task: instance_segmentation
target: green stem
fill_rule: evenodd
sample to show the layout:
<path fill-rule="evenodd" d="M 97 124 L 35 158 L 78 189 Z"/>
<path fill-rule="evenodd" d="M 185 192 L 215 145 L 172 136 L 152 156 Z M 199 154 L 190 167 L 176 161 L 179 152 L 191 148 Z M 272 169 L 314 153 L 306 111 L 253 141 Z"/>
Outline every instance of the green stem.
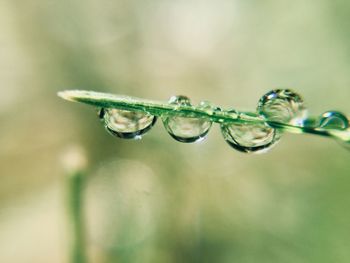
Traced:
<path fill-rule="evenodd" d="M 146 112 L 155 116 L 170 115 L 179 115 L 189 117 L 193 117 L 206 118 L 218 123 L 229 122 L 257 122 L 262 123 L 266 121 L 262 117 L 243 112 L 237 112 L 217 111 L 210 109 L 200 107 L 183 105 L 176 105 L 165 102 L 137 98 L 128 96 L 80 90 L 68 90 L 57 93 L 59 96 L 68 101 L 78 102 L 102 108 L 116 108 L 124 110 L 133 110 Z"/>
<path fill-rule="evenodd" d="M 83 206 L 83 192 L 85 177 L 84 173 L 80 171 L 69 174 L 67 179 L 68 197 L 67 204 L 68 208 L 68 212 L 70 227 L 71 242 L 70 261 L 72 263 L 86 263 L 85 244 L 85 232 Z"/>

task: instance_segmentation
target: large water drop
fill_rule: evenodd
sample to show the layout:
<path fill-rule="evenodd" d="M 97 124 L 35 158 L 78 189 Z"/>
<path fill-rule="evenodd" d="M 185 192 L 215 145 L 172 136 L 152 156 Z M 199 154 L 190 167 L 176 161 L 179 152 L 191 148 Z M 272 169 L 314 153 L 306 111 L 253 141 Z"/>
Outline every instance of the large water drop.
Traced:
<path fill-rule="evenodd" d="M 303 100 L 300 95 L 288 89 L 277 89 L 271 91 L 263 96 L 259 101 L 258 105 L 257 112 L 263 116 L 269 121 L 285 123 L 295 125 L 302 125 L 307 116 L 307 112 Z"/>
<path fill-rule="evenodd" d="M 172 116 L 168 116 L 163 119 L 164 126 L 168 132 L 172 137 L 178 141 L 188 143 L 199 141 L 205 138 L 210 129 L 212 123 L 205 119 L 200 118 L 184 117 Z"/>
<path fill-rule="evenodd" d="M 240 122 L 228 124 L 221 124 L 221 130 L 225 140 L 231 146 L 235 149 L 242 152 L 253 152 L 255 153 L 264 152 L 272 147 L 279 140 L 280 136 L 277 130 L 271 127 L 264 123 Z"/>
<path fill-rule="evenodd" d="M 179 116 L 171 115 L 162 116 L 164 126 L 167 131 L 172 137 L 178 141 L 186 143 L 190 143 L 199 141 L 204 139 L 211 128 L 212 122 L 204 118 Z M 172 96 L 168 103 L 174 104 L 180 106 L 191 106 L 190 98 L 180 95 L 182 96 Z"/>
<path fill-rule="evenodd" d="M 325 129 L 344 130 L 348 129 L 349 127 L 349 121 L 346 116 L 342 113 L 337 111 L 329 111 L 322 114 L 319 121 L 319 127 Z"/>
<path fill-rule="evenodd" d="M 157 118 L 151 114 L 139 111 L 132 111 L 116 109 L 102 109 L 99 114 L 99 116 L 104 122 L 105 127 L 111 134 L 121 138 L 130 139 L 137 139 L 151 129 L 151 128 L 156 122 Z"/>

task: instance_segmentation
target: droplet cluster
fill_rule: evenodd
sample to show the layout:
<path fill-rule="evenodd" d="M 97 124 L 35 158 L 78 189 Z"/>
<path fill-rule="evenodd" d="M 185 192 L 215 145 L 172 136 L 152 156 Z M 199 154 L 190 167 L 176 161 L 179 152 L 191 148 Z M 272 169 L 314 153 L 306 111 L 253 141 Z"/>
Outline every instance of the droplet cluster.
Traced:
<path fill-rule="evenodd" d="M 290 90 L 286 89 L 277 89 L 269 92 L 263 96 L 259 100 L 256 113 L 251 113 L 250 115 L 263 118 L 267 121 L 262 123 L 244 122 L 238 122 L 230 124 L 225 123 L 221 125 L 222 134 L 227 143 L 234 148 L 242 152 L 250 152 L 257 153 L 266 151 L 276 144 L 279 140 L 281 136 L 281 131 L 268 124 L 272 122 L 295 124 L 301 124 L 306 117 L 306 112 L 302 98 L 297 94 Z"/>
<path fill-rule="evenodd" d="M 307 112 L 303 100 L 300 95 L 288 89 L 277 89 L 269 92 L 260 98 L 257 107 L 256 112 L 248 113 L 240 113 L 234 110 L 223 111 L 218 107 L 213 106 L 210 102 L 205 101 L 200 103 L 197 107 L 210 115 L 215 114 L 215 112 L 222 112 L 236 116 L 236 122 L 220 122 L 220 127 L 225 141 L 233 148 L 241 152 L 254 153 L 265 152 L 277 143 L 281 137 L 283 129 L 279 128 L 277 124 L 303 128 L 307 120 Z M 180 95 L 171 97 L 168 103 L 174 106 L 174 112 L 165 113 L 160 117 L 166 130 L 172 138 L 180 142 L 187 143 L 197 142 L 205 139 L 212 125 L 212 120 L 207 117 L 201 117 L 182 114 L 177 114 L 177 108 L 192 107 L 191 101 L 188 97 Z M 100 109 L 99 116 L 108 132 L 117 137 L 129 139 L 138 139 L 153 127 L 156 122 L 157 117 L 143 111 L 133 111 L 110 108 Z M 313 121 L 312 129 L 335 130 L 345 130 L 349 129 L 349 121 L 345 115 L 336 111 L 328 111 Z M 249 117 L 255 120 L 260 120 L 259 122 L 253 121 L 249 121 Z"/>

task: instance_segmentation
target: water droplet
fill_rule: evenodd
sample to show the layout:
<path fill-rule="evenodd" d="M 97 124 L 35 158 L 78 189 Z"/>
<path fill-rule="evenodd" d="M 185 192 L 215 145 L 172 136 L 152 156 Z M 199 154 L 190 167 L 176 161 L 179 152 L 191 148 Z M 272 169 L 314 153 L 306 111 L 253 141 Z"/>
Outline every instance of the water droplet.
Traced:
<path fill-rule="evenodd" d="M 168 102 L 171 104 L 175 104 L 181 106 L 191 106 L 191 104 L 190 99 L 186 96 L 182 95 L 178 95 L 176 96 L 172 96 L 169 100 Z"/>
<path fill-rule="evenodd" d="M 145 134 L 155 123 L 158 118 L 146 112 L 136 111 L 132 111 L 116 109 L 101 109 L 99 116 L 103 118 L 106 128 L 111 134 L 121 138 L 132 139 L 139 139 L 141 135 Z"/>
<path fill-rule="evenodd" d="M 349 128 L 349 121 L 346 116 L 342 113 L 337 111 L 330 111 L 323 113 L 320 118 L 319 125 L 320 128 L 326 129 L 345 130 Z"/>
<path fill-rule="evenodd" d="M 219 112 L 221 112 L 221 108 L 208 101 L 201 101 L 198 106 L 198 108 L 204 111 L 208 114 L 210 115 L 214 115 L 218 113 Z"/>
<path fill-rule="evenodd" d="M 213 109 L 215 106 L 209 101 L 202 101 L 199 103 L 199 107 L 203 109 Z"/>
<path fill-rule="evenodd" d="M 198 106 L 198 108 L 204 111 L 208 114 L 212 115 L 214 111 L 215 107 L 211 102 L 207 101 L 201 101 Z"/>
<path fill-rule="evenodd" d="M 196 142 L 204 139 L 209 131 L 212 124 L 212 122 L 204 118 L 190 117 L 180 116 L 168 115 L 163 117 L 163 122 L 164 126 L 167 131 L 172 137 L 178 141 L 187 143 Z M 174 96 L 170 98 L 169 103 L 174 104 L 181 106 L 192 106 L 189 98 L 185 96 L 179 95 L 181 96 Z"/>
<path fill-rule="evenodd" d="M 288 123 L 294 125 L 302 125 L 304 120 L 307 116 L 307 112 L 303 100 L 300 95 L 290 90 L 286 89 L 277 89 L 271 91 L 263 96 L 259 101 L 257 109 L 257 112 L 263 116 L 270 121 L 285 123 Z"/>
<path fill-rule="evenodd" d="M 187 117 L 173 116 L 168 116 L 163 118 L 163 122 L 164 126 L 170 135 L 175 139 L 181 142 L 190 143 L 199 141 L 204 139 L 209 131 L 212 124 L 212 122 L 202 118 Z"/>
<path fill-rule="evenodd" d="M 221 129 L 223 136 L 227 143 L 235 149 L 242 152 L 252 152 L 256 153 L 260 152 L 264 152 L 271 148 L 278 141 L 280 137 L 279 133 L 276 129 L 272 128 L 265 123 L 239 122 L 228 124 L 222 124 Z"/>

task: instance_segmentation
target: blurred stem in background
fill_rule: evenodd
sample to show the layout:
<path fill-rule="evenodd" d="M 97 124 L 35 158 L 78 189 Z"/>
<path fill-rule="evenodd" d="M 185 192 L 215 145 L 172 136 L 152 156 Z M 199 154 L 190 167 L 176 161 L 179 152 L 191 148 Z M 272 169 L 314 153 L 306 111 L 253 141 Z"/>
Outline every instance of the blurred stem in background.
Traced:
<path fill-rule="evenodd" d="M 83 201 L 85 174 L 81 171 L 77 171 L 67 176 L 67 181 L 68 201 L 67 199 L 68 214 L 70 226 L 71 243 L 70 260 L 71 263 L 83 263 L 87 262 L 85 252 L 85 230 L 83 210 L 84 201 Z"/>
<path fill-rule="evenodd" d="M 72 147 L 64 154 L 63 159 L 64 168 L 66 169 L 66 192 L 67 198 L 66 202 L 67 210 L 67 214 L 69 226 L 68 230 L 70 241 L 70 263 L 86 263 L 87 261 L 85 243 L 85 234 L 84 211 L 84 190 L 86 175 L 85 169 L 86 165 L 86 160 L 83 151 L 78 147 Z"/>

